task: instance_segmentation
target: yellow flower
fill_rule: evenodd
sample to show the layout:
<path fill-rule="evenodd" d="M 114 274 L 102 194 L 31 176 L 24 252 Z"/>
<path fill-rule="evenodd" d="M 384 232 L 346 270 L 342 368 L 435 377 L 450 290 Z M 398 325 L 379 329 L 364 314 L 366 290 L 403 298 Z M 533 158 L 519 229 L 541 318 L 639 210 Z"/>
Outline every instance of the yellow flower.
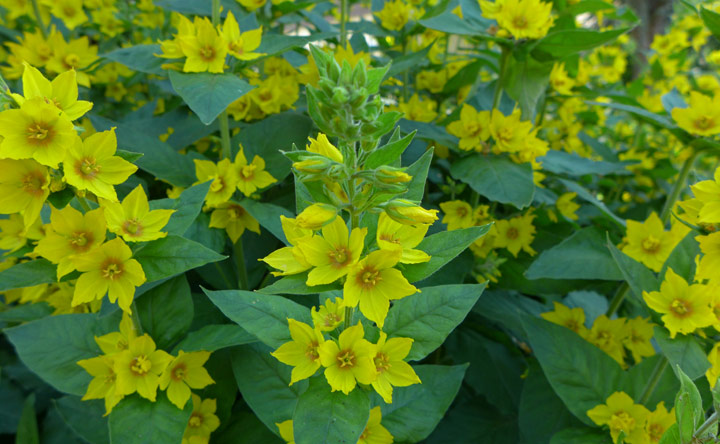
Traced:
<path fill-rule="evenodd" d="M 394 199 L 385 205 L 385 213 L 392 219 L 399 223 L 408 225 L 423 224 L 431 224 L 438 219 L 437 214 L 438 210 L 427 210 L 412 202 L 404 199 Z"/>
<path fill-rule="evenodd" d="M 310 142 L 310 145 L 306 145 L 306 150 L 310 152 L 322 155 L 334 161 L 342 164 L 344 160 L 341 152 L 331 143 L 329 141 L 326 135 L 322 133 L 318 133 L 317 139 L 309 138 Z"/>
<path fill-rule="evenodd" d="M 38 240 L 42 238 L 43 234 L 41 230 L 42 222 L 39 217 L 29 228 L 24 225 L 23 217 L 19 214 L 12 214 L 6 219 L 0 219 L 0 249 L 5 250 L 9 250 L 10 253 L 18 250 L 26 245 L 28 239 Z"/>
<path fill-rule="evenodd" d="M 298 245 L 306 260 L 314 267 L 308 275 L 306 284 L 310 286 L 326 284 L 334 282 L 347 274 L 352 267 L 357 263 L 361 255 L 367 230 L 366 228 L 354 228 L 350 234 L 344 220 L 339 217 L 322 228 L 322 236 L 315 235 L 299 241 Z"/>
<path fill-rule="evenodd" d="M 623 342 L 624 346 L 630 351 L 636 364 L 646 357 L 652 356 L 656 353 L 651 342 L 654 333 L 653 324 L 646 318 L 637 317 L 637 318 L 627 320 L 628 335 Z"/>
<path fill-rule="evenodd" d="M 312 307 L 311 311 L 314 327 L 322 331 L 334 331 L 344 320 L 345 316 L 345 305 L 342 298 L 337 298 L 333 301 L 329 297 L 320 308 Z"/>
<path fill-rule="evenodd" d="M 260 234 L 259 222 L 251 215 L 239 204 L 232 202 L 226 202 L 217 206 L 212 212 L 209 226 L 212 228 L 218 228 L 225 229 L 233 243 L 237 241 L 246 229 L 254 232 Z"/>
<path fill-rule="evenodd" d="M 241 5 L 251 12 L 265 5 L 267 0 L 237 0 Z"/>
<path fill-rule="evenodd" d="M 625 353 L 623 343 L 629 334 L 625 318 L 620 318 L 611 320 L 604 314 L 596 318 L 590 331 L 586 339 L 591 343 L 602 350 L 624 367 L 626 366 L 624 361 Z"/>
<path fill-rule="evenodd" d="M 664 433 L 676 422 L 676 418 L 674 408 L 669 411 L 666 408 L 663 401 L 660 401 L 657 405 L 655 410 L 648 415 L 645 425 L 645 432 L 647 440 L 650 444 L 659 443 Z"/>
<path fill-rule="evenodd" d="M 135 189 L 128 194 L 121 203 L 115 202 L 102 202 L 109 230 L 121 237 L 128 242 L 145 242 L 165 237 L 167 233 L 161 231 L 165 226 L 175 210 L 161 209 L 150 211 L 148 200 L 142 185 L 138 185 Z"/>
<path fill-rule="evenodd" d="M 87 101 L 78 100 L 78 90 L 75 70 L 70 70 L 62 73 L 55 77 L 52 82 L 45 78 L 40 71 L 33 67 L 26 62 L 23 77 L 23 95 L 13 94 L 11 95 L 20 106 L 26 100 L 34 99 L 39 97 L 60 110 L 71 120 L 76 120 L 80 118 L 92 108 L 93 104 Z"/>
<path fill-rule="evenodd" d="M 625 442 L 629 444 L 642 444 L 644 441 L 644 425 L 646 420 L 650 413 L 643 405 L 635 404 L 633 400 L 624 392 L 616 392 L 606 399 L 606 404 L 599 405 L 588 411 L 587 414 L 590 419 L 598 425 L 607 425 L 610 429 L 613 442 L 617 443 L 620 432 L 625 432 Z"/>
<path fill-rule="evenodd" d="M 279 276 L 295 274 L 299 273 L 311 268 L 311 264 L 306 260 L 302 252 L 298 246 L 299 241 L 306 237 L 312 236 L 312 231 L 308 229 L 304 229 L 299 226 L 296 220 L 281 215 L 280 218 L 284 234 L 291 246 L 282 248 L 259 260 L 264 262 L 274 268 L 282 271 L 271 272 L 275 276 Z"/>
<path fill-rule="evenodd" d="M 398 250 L 402 252 L 399 262 L 409 264 L 420 263 L 429 261 L 431 257 L 423 251 L 413 248 L 421 243 L 430 226 L 425 224 L 413 226 L 401 224 L 393 220 L 385 213 L 381 213 L 378 221 L 376 237 L 377 244 L 380 249 L 391 250 Z"/>
<path fill-rule="evenodd" d="M 156 350 L 156 346 L 151 337 L 146 334 L 133 339 L 129 344 L 128 349 L 121 352 L 114 356 L 114 370 L 117 376 L 116 385 L 117 394 L 128 395 L 136 392 L 141 396 L 155 403 L 160 376 L 172 359 L 171 355 L 162 350 Z"/>
<path fill-rule="evenodd" d="M 695 280 L 700 281 L 706 279 L 710 279 L 712 280 L 717 278 L 717 271 L 720 270 L 720 232 L 716 232 L 705 236 L 701 235 L 696 237 L 695 240 L 698 241 L 701 251 L 704 255 L 700 258 L 696 271 Z M 718 324 L 720 327 L 720 319 Z M 718 308 L 720 311 L 720 306 Z"/>
<path fill-rule="evenodd" d="M 558 197 L 556 203 L 556 207 L 560 214 L 568 219 L 576 221 L 579 217 L 574 213 L 581 207 L 572 200 L 578 195 L 574 192 L 568 192 L 570 193 L 565 193 Z"/>
<path fill-rule="evenodd" d="M 705 374 L 711 388 L 714 388 L 720 376 L 720 342 L 716 342 L 707 357 L 711 365 L 711 367 L 707 370 Z"/>
<path fill-rule="evenodd" d="M 46 236 L 40 240 L 34 252 L 47 259 L 54 264 L 58 264 L 57 271 L 58 279 L 76 269 L 75 258 L 86 253 L 104 242 L 106 233 L 106 222 L 101 208 L 89 211 L 84 215 L 68 205 L 62 210 L 52 209 L 50 218 L 51 222 L 50 227 L 46 229 Z"/>
<path fill-rule="evenodd" d="M 487 141 L 490 136 L 491 114 L 489 111 L 482 111 L 478 112 L 475 108 L 467 104 L 463 104 L 460 114 L 460 120 L 452 122 L 447 126 L 447 131 L 460 139 L 459 148 L 463 150 L 481 150 L 483 147 L 483 142 Z"/>
<path fill-rule="evenodd" d="M 0 158 L 19 159 L 33 158 L 41 164 L 54 168 L 58 168 L 58 164 L 64 159 L 67 148 L 75 143 L 76 134 L 72 123 L 66 115 L 53 105 L 46 103 L 44 99 L 38 97 L 23 102 L 20 109 L 11 109 L 0 112 L 0 135 L 4 138 L 0 146 Z"/>
<path fill-rule="evenodd" d="M 81 400 L 104 399 L 105 407 L 106 412 L 104 416 L 110 414 L 114 406 L 118 404 L 125 396 L 117 392 L 117 375 L 114 369 L 114 359 L 112 356 L 102 355 L 97 357 L 78 361 L 77 364 L 93 377 L 89 384 L 86 392 Z"/>
<path fill-rule="evenodd" d="M 313 230 L 318 230 L 335 220 L 337 216 L 337 209 L 333 206 L 321 203 L 315 203 L 304 209 L 296 218 L 296 223 L 299 228 Z"/>
<path fill-rule="evenodd" d="M 494 228 L 497 235 L 494 246 L 500 248 L 506 248 L 515 258 L 521 249 L 531 255 L 535 255 L 536 251 L 531 246 L 535 236 L 535 229 L 533 222 L 535 215 L 529 213 L 513 218 L 509 220 L 496 220 Z"/>
<path fill-rule="evenodd" d="M 480 5 L 484 16 L 496 20 L 499 27 L 507 31 L 516 39 L 539 39 L 545 36 L 550 28 L 553 24 L 553 19 L 551 15 L 552 7 L 552 3 L 548 3 L 537 0 L 496 0 L 494 4 L 485 0 L 481 0 Z"/>
<path fill-rule="evenodd" d="M 392 403 L 392 398 L 393 386 L 400 387 L 421 383 L 419 378 L 411 366 L 404 360 L 409 353 L 413 342 L 412 338 L 395 338 L 387 339 L 387 334 L 384 332 L 380 332 L 380 336 L 376 345 L 376 353 L 373 359 L 377 373 L 377 378 L 372 384 L 373 388 L 383 399 L 388 404 Z"/>
<path fill-rule="evenodd" d="M 699 284 L 688 285 L 686 281 L 675 273 L 672 268 L 668 267 L 660 291 L 643 292 L 643 298 L 650 308 L 659 313 L 663 314 L 662 321 L 670 332 L 671 339 L 675 337 L 677 333 L 688 334 L 693 333 L 696 329 L 710 326 L 718 322 L 710 306 L 712 295 L 708 286 Z"/>
<path fill-rule="evenodd" d="M 0 159 L 0 204 L 0 214 L 10 214 L 22 212 L 24 225 L 30 227 L 38 218 L 43 205 L 49 194 L 50 177 L 47 168 L 32 160 L 22 160 Z"/>
<path fill-rule="evenodd" d="M 281 423 L 274 423 L 278 428 L 281 438 L 288 444 L 294 444 L 293 420 L 289 419 Z"/>
<path fill-rule="evenodd" d="M 253 53 L 259 46 L 261 42 L 262 32 L 262 27 L 241 33 L 239 26 L 232 12 L 229 11 L 222 27 L 222 36 L 227 44 L 227 50 L 230 55 L 240 60 L 252 60 L 264 55 L 260 53 Z"/>
<path fill-rule="evenodd" d="M 183 72 L 199 72 L 222 73 L 224 68 L 226 56 L 228 51 L 228 46 L 221 34 L 220 35 L 207 17 L 204 17 L 195 23 L 195 34 L 185 35 L 178 35 L 181 49 L 186 58 L 183 68 Z"/>
<path fill-rule="evenodd" d="M 405 118 L 409 120 L 423 122 L 432 122 L 437 116 L 437 102 L 429 98 L 422 100 L 415 92 L 408 102 L 400 101 L 398 104 L 397 109 L 390 109 L 393 110 L 397 110 L 403 113 Z"/>
<path fill-rule="evenodd" d="M 194 159 L 196 171 L 197 183 L 202 183 L 211 180 L 213 181 L 206 198 L 207 205 L 214 207 L 230 200 L 237 186 L 238 181 L 237 172 L 232 163 L 229 159 L 224 159 L 216 164 L 211 161 Z"/>
<path fill-rule="evenodd" d="M 364 339 L 364 332 L 362 324 L 358 322 L 358 324 L 348 328 L 341 333 L 337 341 L 329 340 L 321 344 L 318 349 L 320 361 L 325 368 L 324 373 L 332 391 L 341 391 L 347 395 L 354 389 L 357 383 L 370 384 L 376 379 L 377 375 L 373 359 L 375 352 L 375 346 Z"/>
<path fill-rule="evenodd" d="M 119 331 L 109 333 L 99 337 L 95 336 L 95 341 L 101 349 L 106 355 L 111 355 L 128 349 L 130 343 L 138 336 L 132 319 L 126 312 L 123 312 L 119 327 Z"/>
<path fill-rule="evenodd" d="M 186 429 L 183 436 L 183 443 L 187 440 L 188 444 L 208 444 L 211 433 L 217 429 L 220 425 L 219 419 L 215 414 L 217 407 L 216 399 L 206 399 L 202 400 L 198 395 L 192 394 L 193 410 L 188 422 Z"/>
<path fill-rule="evenodd" d="M 584 310 L 580 307 L 570 308 L 558 302 L 553 302 L 554 310 L 550 312 L 541 313 L 542 318 L 553 323 L 563 326 L 577 333 L 582 337 L 586 337 L 589 331 L 585 325 L 585 315 Z"/>
<path fill-rule="evenodd" d="M 402 0 L 393 0 L 384 2 L 383 9 L 375 14 L 380 21 L 383 28 L 393 31 L 397 31 L 402 30 L 412 16 L 413 10 L 412 6 Z"/>
<path fill-rule="evenodd" d="M 555 91 L 563 95 L 571 95 L 573 91 L 571 91 L 574 86 L 574 80 L 568 76 L 564 63 L 555 62 L 550 74 L 550 84 Z"/>
<path fill-rule="evenodd" d="M 237 172 L 238 181 L 237 182 L 237 187 L 245 196 L 249 196 L 257 190 L 264 188 L 278 181 L 265 170 L 265 161 L 258 155 L 254 156 L 252 163 L 248 164 L 243 148 L 241 147 L 235 158 L 233 165 Z"/>
<path fill-rule="evenodd" d="M 135 289 L 146 281 L 144 272 L 139 262 L 132 258 L 132 250 L 119 238 L 115 238 L 83 255 L 76 257 L 74 261 L 77 270 L 83 273 L 77 280 L 72 306 L 102 298 L 107 292 L 111 304 L 117 301 L 122 311 L 131 312 L 130 307 L 133 300 Z"/>
<path fill-rule="evenodd" d="M 114 186 L 125 182 L 130 175 L 137 171 L 137 167 L 131 163 L 115 155 L 117 147 L 117 141 L 114 129 L 93 134 L 83 140 L 76 136 L 74 143 L 69 146 L 68 152 L 64 160 L 64 177 L 69 184 L 81 190 L 87 190 L 99 197 L 115 202 L 117 198 Z"/>
<path fill-rule="evenodd" d="M 53 31 L 48 39 L 48 43 L 52 50 L 52 57 L 47 61 L 46 68 L 48 72 L 59 74 L 71 70 L 76 70 L 77 83 L 86 87 L 90 87 L 90 78 L 84 69 L 93 63 L 98 59 L 97 54 L 97 46 L 91 46 L 88 36 L 86 36 L 66 42 L 62 34 L 58 31 Z"/>
<path fill-rule="evenodd" d="M 203 366 L 210 356 L 210 352 L 206 351 L 201 351 L 186 353 L 180 350 L 178 356 L 173 359 L 167 366 L 160 376 L 159 383 L 160 390 L 167 390 L 168 400 L 182 410 L 191 396 L 191 389 L 201 389 L 216 382 L 210 376 L 207 371 Z"/>
<path fill-rule="evenodd" d="M 325 341 L 322 331 L 317 328 L 313 328 L 302 322 L 288 318 L 288 325 L 292 341 L 286 343 L 281 346 L 271 354 L 282 363 L 293 367 L 291 374 L 291 380 L 290 385 L 310 377 L 317 371 L 321 364 L 320 360 L 319 349 Z"/>
<path fill-rule="evenodd" d="M 362 313 L 369 319 L 375 322 L 381 329 L 389 309 L 389 301 L 402 298 L 418 292 L 417 288 L 410 284 L 400 271 L 393 268 L 398 262 L 401 256 L 400 251 L 377 250 L 371 253 L 357 264 L 348 274 L 344 287 L 344 300 L 347 306 L 354 307 L 359 305 Z"/>
<path fill-rule="evenodd" d="M 443 202 L 438 205 L 445 214 L 442 220 L 442 223 L 447 224 L 447 230 L 449 231 L 471 227 L 471 226 L 475 225 L 475 220 L 474 213 L 471 206 L 466 202 L 459 200 L 455 200 L 453 201 Z"/>
<path fill-rule="evenodd" d="M 502 112 L 495 108 L 492 112 L 490 127 L 490 133 L 495 141 L 495 145 L 496 149 L 502 152 L 516 153 L 522 151 L 526 145 L 526 140 L 532 130 L 532 123 L 528 121 L 521 121 L 521 110 L 516 108 L 510 116 L 504 116 Z"/>
<path fill-rule="evenodd" d="M 697 92 L 693 91 L 690 93 L 689 108 L 673 108 L 671 114 L 673 118 L 681 128 L 692 134 L 700 136 L 711 136 L 720 134 L 720 95 L 712 98 Z"/>
<path fill-rule="evenodd" d="M 654 211 L 644 223 L 631 220 L 627 220 L 627 242 L 621 251 L 630 257 L 642 263 L 655 272 L 659 272 L 667 259 L 679 240 L 670 232 L 665 232 L 662 222 Z"/>
<path fill-rule="evenodd" d="M 691 186 L 692 190 L 696 198 L 703 204 L 699 211 L 698 218 L 699 222 L 704 223 L 720 223 L 720 168 L 717 168 L 714 173 L 714 180 L 707 180 L 699 182 Z"/>
<path fill-rule="evenodd" d="M 73 30 L 76 27 L 87 22 L 88 18 L 83 11 L 83 4 L 82 0 L 53 0 L 47 3 L 51 8 L 50 10 L 51 14 L 61 20 L 69 30 Z"/>
<path fill-rule="evenodd" d="M 394 440 L 393 436 L 390 433 L 385 427 L 381 425 L 382 414 L 381 407 L 377 406 L 371 409 L 368 422 L 358 440 L 357 444 L 392 444 Z"/>

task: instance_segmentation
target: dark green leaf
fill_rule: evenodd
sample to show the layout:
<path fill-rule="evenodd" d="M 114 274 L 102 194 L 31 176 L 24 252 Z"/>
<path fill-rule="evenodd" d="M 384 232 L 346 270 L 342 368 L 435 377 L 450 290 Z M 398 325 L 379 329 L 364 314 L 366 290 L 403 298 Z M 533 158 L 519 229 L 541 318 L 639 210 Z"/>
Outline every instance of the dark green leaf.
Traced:
<path fill-rule="evenodd" d="M 215 351 L 224 348 L 256 342 L 256 338 L 237 325 L 233 324 L 218 324 L 214 325 L 207 325 L 197 330 L 192 332 L 174 348 L 174 353 L 180 350 L 187 352 L 206 350 L 204 351 Z"/>
<path fill-rule="evenodd" d="M 672 121 L 665 117 L 635 106 L 612 102 L 607 102 L 609 103 L 588 101 L 587 104 L 593 106 L 601 106 L 628 112 L 646 121 L 662 128 L 673 129 L 677 127 Z"/>
<path fill-rule="evenodd" d="M 193 304 L 189 285 L 184 274 L 167 281 L 143 294 L 137 301 L 137 307 L 140 320 L 143 330 L 153 338 L 159 348 L 166 349 L 182 337 L 188 330 L 193 318 Z"/>
<path fill-rule="evenodd" d="M 57 266 L 44 259 L 42 258 L 20 263 L 0 272 L 0 291 L 5 291 L 13 289 L 33 286 L 45 283 L 52 283 L 57 281 Z"/>
<path fill-rule="evenodd" d="M 264 228 L 274 235 L 277 238 L 286 244 L 288 244 L 282 228 L 280 216 L 282 215 L 289 218 L 295 217 L 289 210 L 272 204 L 264 203 L 250 199 L 244 199 L 241 204 L 260 224 Z"/>
<path fill-rule="evenodd" d="M 659 290 L 659 284 L 657 278 L 653 272 L 644 265 L 636 261 L 617 249 L 608 237 L 607 245 L 620 270 L 623 274 L 626 281 L 637 298 L 641 299 L 643 291 L 651 292 Z"/>
<path fill-rule="evenodd" d="M 212 182 L 209 181 L 204 183 L 195 185 L 183 191 L 177 199 L 170 199 L 154 200 L 150 202 L 150 209 L 171 209 L 176 210 L 171 216 L 167 224 L 163 230 L 169 234 L 182 235 L 186 232 L 200 213 L 206 196 Z"/>
<path fill-rule="evenodd" d="M 664 277 L 667 270 L 669 268 L 689 282 L 693 282 L 696 268 L 695 258 L 700 254 L 700 249 L 698 241 L 696 240 L 697 232 L 691 231 L 677 244 L 664 264 L 662 268 L 659 276 Z"/>
<path fill-rule="evenodd" d="M 134 163 L 144 155 L 145 154 L 135 152 L 125 151 L 127 150 L 117 149 L 115 155 L 129 162 Z"/>
<path fill-rule="evenodd" d="M 629 31 L 630 27 L 605 31 L 596 31 L 585 29 L 570 29 L 553 32 L 538 41 L 533 47 L 532 51 L 549 54 L 554 59 L 561 59 L 578 53 L 582 51 L 589 50 L 615 39 L 619 36 Z"/>
<path fill-rule="evenodd" d="M 46 317 L 55 311 L 45 302 L 40 302 L 36 303 L 31 303 L 6 307 L 5 311 L 0 311 L 0 322 L 13 323 L 18 323 L 27 322 Z"/>
<path fill-rule="evenodd" d="M 256 51 L 257 52 L 270 56 L 281 53 L 296 47 L 305 47 L 308 43 L 333 37 L 337 35 L 337 33 L 329 32 L 311 34 L 310 36 L 296 36 L 277 34 L 267 34 L 263 35 L 261 44 Z"/>
<path fill-rule="evenodd" d="M 611 444 L 612 440 L 607 431 L 602 431 L 595 428 L 567 428 L 555 434 L 550 441 L 550 444 Z"/>
<path fill-rule="evenodd" d="M 510 59 L 508 70 L 508 76 L 505 82 L 505 88 L 509 96 L 519 104 L 522 112 L 522 117 L 526 120 L 534 120 L 538 103 L 545 92 L 549 84 L 549 78 L 552 67 L 552 63 L 541 63 L 526 55 L 520 60 L 516 60 L 514 57 Z"/>
<path fill-rule="evenodd" d="M 704 351 L 694 336 L 690 335 L 678 335 L 672 340 L 665 329 L 655 325 L 654 332 L 654 338 L 661 350 L 663 354 L 668 360 L 674 371 L 679 366 L 690 379 L 694 380 L 704 375 L 710 364 Z"/>
<path fill-rule="evenodd" d="M 115 407 L 109 417 L 109 423 L 110 443 L 136 444 L 177 443 L 182 442 L 182 437 L 193 409 L 193 401 L 188 401 L 183 410 L 179 409 L 169 401 L 164 393 L 158 393 L 156 402 L 152 402 L 135 394 L 125 398 Z"/>
<path fill-rule="evenodd" d="M 593 194 L 576 182 L 563 179 L 558 180 L 570 191 L 577 193 L 577 197 L 586 201 L 595 206 L 617 224 L 625 228 L 625 221 L 616 215 L 602 202 L 597 199 Z"/>
<path fill-rule="evenodd" d="M 716 38 L 720 39 L 720 14 L 704 7 L 700 7 L 700 16 L 707 27 Z"/>
<path fill-rule="evenodd" d="M 425 189 L 428 172 L 433 155 L 433 149 L 430 149 L 423 154 L 420 158 L 406 169 L 406 173 L 412 176 L 412 180 L 408 183 L 408 190 L 402 197 L 409 200 L 420 201 L 423 197 Z"/>
<path fill-rule="evenodd" d="M 185 102 L 204 124 L 208 125 L 233 102 L 249 92 L 254 87 L 235 75 L 227 73 L 223 74 L 205 73 L 182 73 L 170 70 L 169 76 L 173 89 L 182 97 Z"/>
<path fill-rule="evenodd" d="M 558 174 L 568 175 L 577 177 L 588 174 L 609 175 L 609 174 L 624 175 L 628 175 L 633 174 L 626 168 L 634 162 L 610 162 L 594 160 L 580 156 L 575 153 L 568 153 L 563 151 L 551 150 L 544 156 L 538 159 L 542 164 L 543 170 Z"/>
<path fill-rule="evenodd" d="M 146 44 L 144 45 L 137 45 L 125 48 L 119 48 L 101 56 L 121 64 L 135 71 L 158 75 L 164 75 L 165 71 L 160 66 L 167 63 L 167 59 L 156 57 L 155 54 L 162 54 L 160 44 Z"/>
<path fill-rule="evenodd" d="M 403 55 L 392 59 L 392 63 L 385 76 L 386 78 L 390 78 L 411 69 L 416 69 L 427 64 L 427 55 L 433 45 L 432 43 L 419 51 Z"/>
<path fill-rule="evenodd" d="M 680 368 L 676 366 L 676 373 L 680 381 L 681 387 L 677 395 L 675 405 L 676 421 L 678 425 L 679 433 L 683 442 L 691 442 L 695 430 L 703 421 L 705 416 L 701 396 L 696 386 L 693 382 Z"/>
<path fill-rule="evenodd" d="M 530 164 L 516 164 L 506 157 L 493 155 L 485 156 L 477 154 L 472 154 L 461 159 L 453 164 L 450 170 L 453 177 L 466 183 L 475 191 L 493 201 L 511 204 L 520 209 L 527 207 L 532 201 L 534 190 L 533 173 Z"/>
<path fill-rule="evenodd" d="M 397 141 L 395 141 L 387 144 L 375 150 L 370 154 L 365 162 L 365 168 L 369 169 L 373 169 L 383 165 L 392 165 L 399 158 L 410 143 L 417 131 L 413 131 Z"/>
<path fill-rule="evenodd" d="M 73 396 L 65 396 L 61 398 L 53 400 L 54 407 L 57 411 L 59 415 L 71 430 L 77 435 L 89 443 L 96 444 L 109 444 L 108 419 L 103 416 L 104 412 L 104 405 L 102 400 L 92 400 L 82 401 L 79 397 Z"/>
<path fill-rule="evenodd" d="M 22 411 L 16 434 L 15 443 L 18 444 L 40 444 L 38 427 L 35 410 L 35 394 L 31 393 L 26 399 L 23 405 Z"/>
<path fill-rule="evenodd" d="M 149 242 L 142 247 L 134 256 L 142 266 L 148 282 L 164 279 L 198 267 L 208 263 L 220 261 L 226 257 L 209 249 L 198 243 L 176 235 L 171 235 L 164 238 Z"/>

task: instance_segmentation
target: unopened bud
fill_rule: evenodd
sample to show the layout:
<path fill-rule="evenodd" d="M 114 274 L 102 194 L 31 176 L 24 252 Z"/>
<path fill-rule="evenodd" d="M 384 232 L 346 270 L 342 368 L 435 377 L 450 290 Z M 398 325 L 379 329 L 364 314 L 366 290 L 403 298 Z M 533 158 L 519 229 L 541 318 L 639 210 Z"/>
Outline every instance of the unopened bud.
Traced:
<path fill-rule="evenodd" d="M 389 202 L 383 206 L 388 216 L 397 222 L 408 225 L 423 224 L 431 224 L 438 219 L 437 214 L 438 210 L 427 210 L 412 202 L 404 199 L 396 199 Z"/>
<path fill-rule="evenodd" d="M 380 166 L 375 172 L 375 176 L 377 180 L 383 183 L 389 184 L 400 183 L 404 183 L 408 182 L 412 180 L 412 176 L 406 173 L 402 169 L 385 166 Z"/>
<path fill-rule="evenodd" d="M 304 210 L 297 216 L 296 221 L 301 228 L 317 230 L 334 221 L 337 216 L 337 208 L 331 205 L 320 203 L 316 203 L 311 205 Z"/>

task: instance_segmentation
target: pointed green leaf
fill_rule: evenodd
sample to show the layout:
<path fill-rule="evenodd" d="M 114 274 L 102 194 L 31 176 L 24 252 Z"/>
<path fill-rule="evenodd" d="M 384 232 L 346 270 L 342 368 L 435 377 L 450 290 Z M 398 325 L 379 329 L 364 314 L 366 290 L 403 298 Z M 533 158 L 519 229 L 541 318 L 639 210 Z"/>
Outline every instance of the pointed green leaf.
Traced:
<path fill-rule="evenodd" d="M 181 443 L 183 434 L 187 425 L 193 409 L 192 399 L 188 401 L 182 411 L 170 402 L 164 392 L 159 392 L 155 403 L 134 394 L 125 398 L 114 408 L 109 417 L 110 443 L 136 444 Z"/>
<path fill-rule="evenodd" d="M 517 164 L 504 156 L 472 154 L 454 163 L 450 170 L 452 177 L 468 184 L 475 191 L 493 201 L 511 204 L 520 209 L 527 207 L 532 201 L 534 190 L 533 173 L 530 164 Z"/>
<path fill-rule="evenodd" d="M 204 124 L 208 125 L 233 102 L 249 92 L 254 87 L 235 75 L 228 73 L 223 74 L 205 73 L 182 73 L 172 70 L 168 72 L 172 87 Z"/>
<path fill-rule="evenodd" d="M 176 235 L 171 235 L 164 238 L 149 242 L 141 247 L 133 257 L 138 260 L 142 266 L 148 282 L 151 282 L 170 277 L 201 266 L 205 264 L 222 260 L 226 257 L 215 252 L 198 243 Z"/>

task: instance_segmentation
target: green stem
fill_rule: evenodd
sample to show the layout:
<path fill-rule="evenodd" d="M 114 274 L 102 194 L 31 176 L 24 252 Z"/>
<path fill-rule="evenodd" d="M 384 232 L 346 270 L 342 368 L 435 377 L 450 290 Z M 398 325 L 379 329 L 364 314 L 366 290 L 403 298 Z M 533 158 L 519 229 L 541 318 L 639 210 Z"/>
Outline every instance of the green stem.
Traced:
<path fill-rule="evenodd" d="M 404 70 L 403 75 L 403 85 L 402 89 L 403 101 L 407 103 L 408 97 L 409 70 Z M 403 56 L 405 56 L 407 52 L 407 41 L 406 34 L 404 28 L 403 28 L 400 35 L 401 39 L 402 51 Z"/>
<path fill-rule="evenodd" d="M 221 143 L 222 149 L 221 154 L 221 158 L 231 159 L 231 142 L 229 129 L 228 114 L 226 109 L 218 116 L 221 136 Z"/>
<path fill-rule="evenodd" d="M 340 45 L 344 50 L 347 45 L 347 34 L 346 27 L 348 19 L 349 0 L 340 0 Z"/>
<path fill-rule="evenodd" d="M 135 301 L 133 300 L 131 304 L 131 308 L 132 312 L 131 318 L 133 322 L 135 328 L 138 335 L 143 335 L 143 329 L 141 324 L 137 307 Z"/>
<path fill-rule="evenodd" d="M 352 319 L 354 316 L 355 307 L 347 307 L 346 305 L 345 310 L 343 331 L 351 326 L 352 326 Z"/>
<path fill-rule="evenodd" d="M 720 418 L 719 412 L 715 411 L 695 432 L 693 435 L 693 443 L 696 439 L 700 440 L 707 431 L 711 427 L 717 423 Z"/>
<path fill-rule="evenodd" d="M 492 108 L 493 110 L 497 108 L 499 104 L 502 93 L 503 87 L 504 79 L 506 72 L 508 62 L 511 51 L 508 47 L 502 46 L 501 51 L 499 69 L 499 75 L 497 81 L 493 98 L 493 103 Z"/>
<path fill-rule="evenodd" d="M 241 236 L 234 245 L 234 253 L 237 267 L 238 275 L 238 288 L 242 290 L 248 290 L 248 281 L 246 268 L 243 247 L 242 240 Z"/>
<path fill-rule="evenodd" d="M 230 281 L 227 276 L 218 262 L 214 262 L 214 265 L 224 282 L 227 287 L 227 289 L 232 289 L 233 285 Z"/>
<path fill-rule="evenodd" d="M 609 319 L 617 310 L 627 295 L 629 291 L 629 286 L 625 281 L 618 289 L 610 303 L 606 314 Z"/>
<path fill-rule="evenodd" d="M 547 93 L 546 93 L 542 100 L 541 107 L 538 114 L 536 118 L 535 127 L 540 127 L 543 123 L 547 106 Z"/>
<path fill-rule="evenodd" d="M 220 0 L 212 0 L 212 13 L 211 18 L 213 26 L 217 26 L 220 22 L 220 13 L 221 5 Z"/>
<path fill-rule="evenodd" d="M 640 400 L 640 404 L 646 405 L 651 397 L 653 393 L 664 373 L 669 363 L 669 361 L 663 356 L 658 362 L 655 367 L 641 395 Z"/>
<path fill-rule="evenodd" d="M 79 203 L 85 214 L 86 213 L 90 211 L 91 211 L 91 209 L 88 204 L 84 197 L 80 196 L 76 196 Z"/>
<path fill-rule="evenodd" d="M 37 0 L 31 0 L 35 17 L 43 39 L 47 39 L 47 31 L 43 23 L 39 6 Z"/>
<path fill-rule="evenodd" d="M 663 223 L 667 223 L 670 217 L 672 209 L 686 183 L 688 177 L 695 160 L 699 154 L 696 149 L 687 160 L 684 162 L 678 178 L 665 203 L 660 216 Z"/>

